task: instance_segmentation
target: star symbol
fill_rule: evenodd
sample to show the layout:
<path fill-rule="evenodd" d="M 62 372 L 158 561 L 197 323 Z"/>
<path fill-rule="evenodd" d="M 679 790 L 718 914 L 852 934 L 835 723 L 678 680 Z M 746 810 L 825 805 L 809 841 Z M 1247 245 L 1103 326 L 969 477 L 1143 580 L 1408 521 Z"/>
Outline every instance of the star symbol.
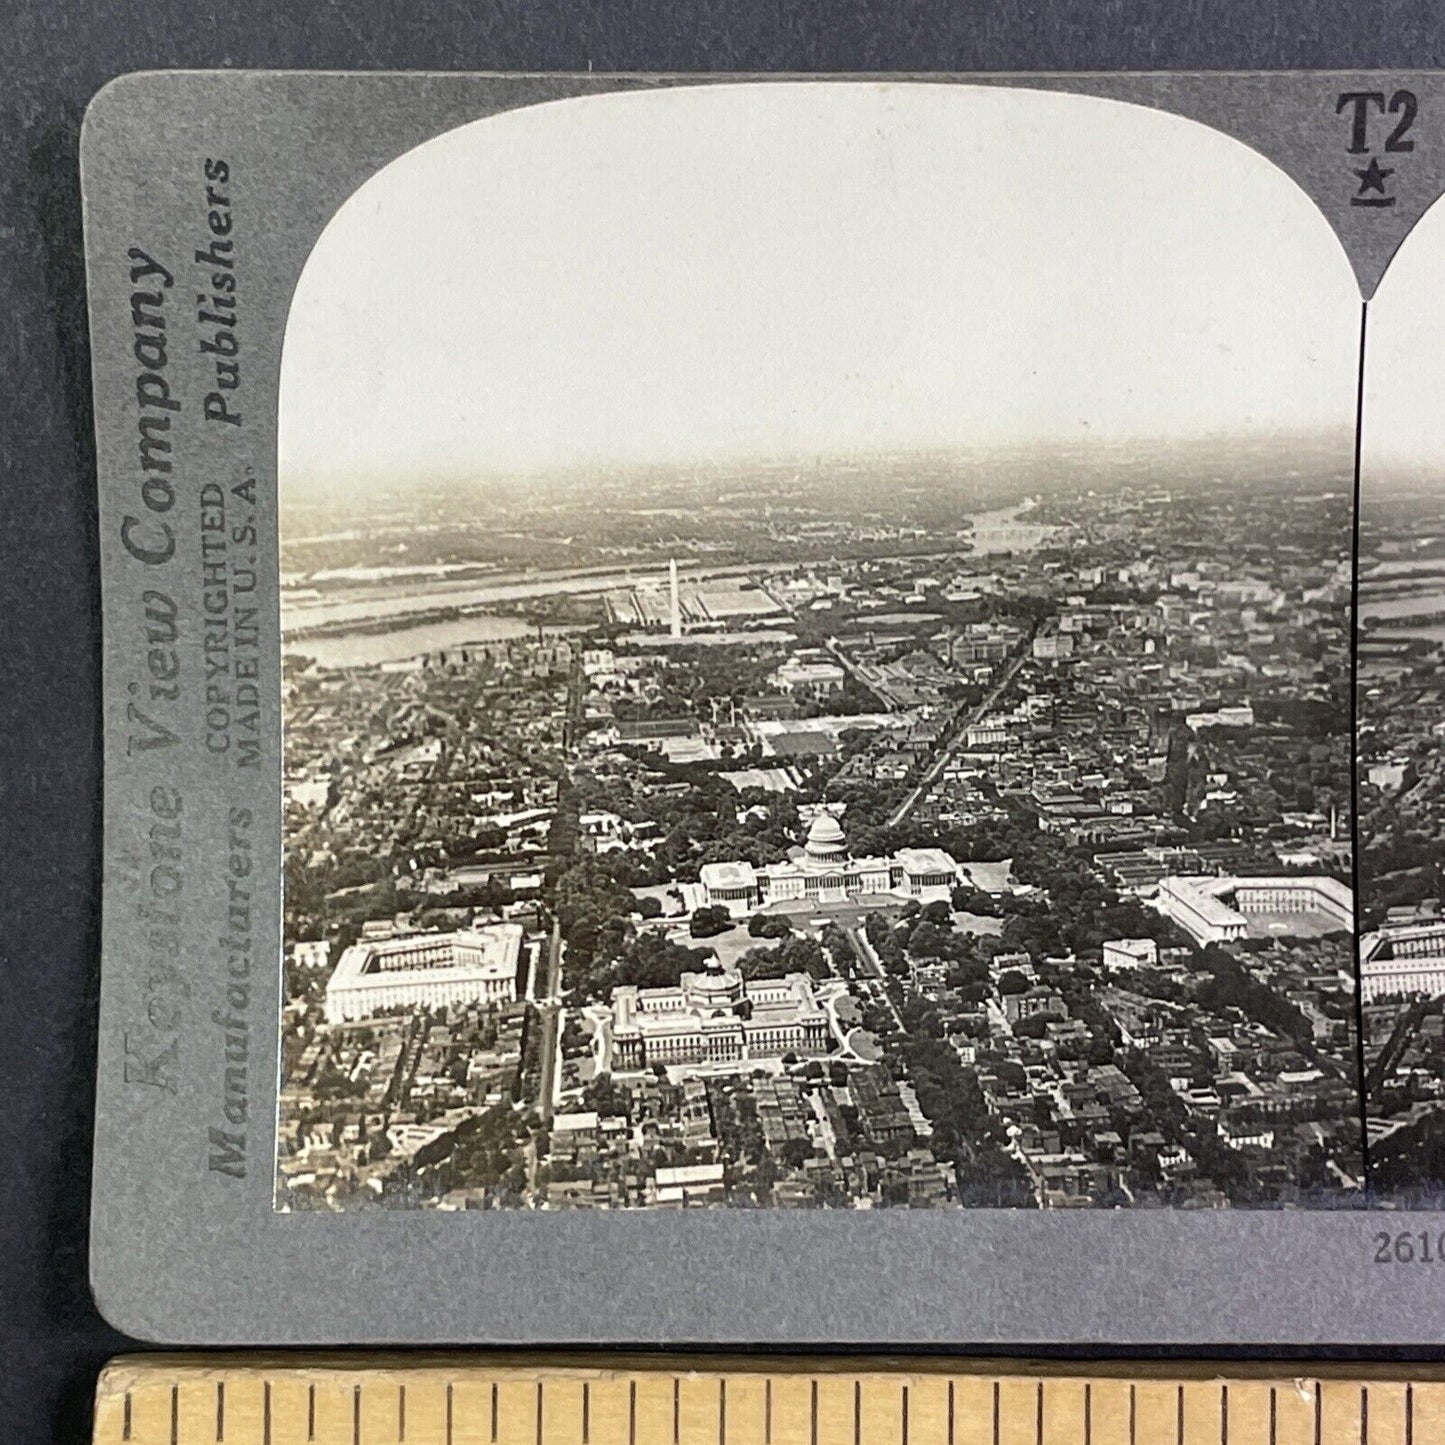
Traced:
<path fill-rule="evenodd" d="M 1394 168 L 1380 166 L 1378 160 L 1373 156 L 1365 169 L 1355 169 L 1354 173 L 1360 180 L 1359 193 L 1363 195 L 1368 191 L 1374 191 L 1385 195 L 1385 180 L 1394 173 Z"/>

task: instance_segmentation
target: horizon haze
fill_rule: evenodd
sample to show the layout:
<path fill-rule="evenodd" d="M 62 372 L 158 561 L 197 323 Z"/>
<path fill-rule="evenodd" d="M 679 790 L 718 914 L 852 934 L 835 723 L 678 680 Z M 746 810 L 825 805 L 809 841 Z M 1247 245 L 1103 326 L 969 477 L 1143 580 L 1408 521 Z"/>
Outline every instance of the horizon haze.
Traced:
<path fill-rule="evenodd" d="M 746 466 L 762 457 L 1068 448 L 1331 433 L 1353 420 L 1358 301 L 1346 258 L 1328 225 L 1298 186 L 1254 151 L 1195 122 L 1109 100 L 983 87 L 851 83 L 722 85 L 557 102 L 469 124 L 426 143 L 384 168 L 344 204 L 319 240 L 296 289 L 282 360 L 281 494 L 341 482 L 353 496 L 408 476 L 444 480 L 650 466 Z"/>

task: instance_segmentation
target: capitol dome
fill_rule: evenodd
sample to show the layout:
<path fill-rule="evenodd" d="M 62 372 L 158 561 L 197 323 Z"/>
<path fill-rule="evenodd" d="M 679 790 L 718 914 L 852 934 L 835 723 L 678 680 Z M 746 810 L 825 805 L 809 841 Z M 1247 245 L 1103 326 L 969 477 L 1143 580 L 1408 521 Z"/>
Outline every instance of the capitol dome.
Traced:
<path fill-rule="evenodd" d="M 847 851 L 846 835 L 837 818 L 830 813 L 822 812 L 814 819 L 809 829 L 805 843 L 805 852 L 812 857 L 830 859 L 844 857 Z"/>

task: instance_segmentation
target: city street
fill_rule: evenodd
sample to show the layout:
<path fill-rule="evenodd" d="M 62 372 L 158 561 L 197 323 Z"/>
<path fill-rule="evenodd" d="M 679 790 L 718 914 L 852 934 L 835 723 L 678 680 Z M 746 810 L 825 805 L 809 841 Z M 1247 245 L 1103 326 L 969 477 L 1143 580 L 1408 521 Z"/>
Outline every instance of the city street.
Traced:
<path fill-rule="evenodd" d="M 538 998 L 537 1005 L 543 1025 L 541 1049 L 541 1065 L 537 1104 L 544 1122 L 550 1122 L 553 1114 L 556 1074 L 558 1069 L 562 1011 L 560 1001 L 562 943 L 559 923 L 554 921 L 547 947 L 543 986 Z"/>
<path fill-rule="evenodd" d="M 890 827 L 900 826 L 907 819 L 929 788 L 942 773 L 952 755 L 954 747 L 969 727 L 980 721 L 996 704 L 1029 656 L 1029 640 L 1026 640 L 1022 650 L 1011 660 L 998 680 L 979 704 L 956 722 L 949 736 L 940 746 L 936 757 L 924 774 L 918 785 L 911 790 L 888 820 Z"/>

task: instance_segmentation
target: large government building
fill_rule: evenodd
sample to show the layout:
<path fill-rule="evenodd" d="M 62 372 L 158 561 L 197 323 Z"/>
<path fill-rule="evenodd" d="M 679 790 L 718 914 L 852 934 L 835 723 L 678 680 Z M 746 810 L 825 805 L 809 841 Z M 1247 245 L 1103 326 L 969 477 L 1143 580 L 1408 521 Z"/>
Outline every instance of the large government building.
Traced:
<path fill-rule="evenodd" d="M 405 1009 L 513 1001 L 517 996 L 517 980 L 523 935 L 520 924 L 499 923 L 453 933 L 426 933 L 362 941 L 345 950 L 326 987 L 325 1014 L 328 1022 L 337 1023 Z"/>
<path fill-rule="evenodd" d="M 1252 921 L 1273 923 L 1265 932 L 1287 933 L 1288 915 L 1311 915 L 1314 928 L 1352 931 L 1354 926 L 1353 898 L 1350 889 L 1338 880 L 1323 876 L 1184 876 L 1165 877 L 1159 881 L 1156 907 L 1202 945 L 1240 939 L 1251 933 Z"/>
<path fill-rule="evenodd" d="M 1435 920 L 1403 925 L 1389 925 L 1362 936 L 1360 942 L 1360 986 L 1364 1001 L 1393 996 L 1420 996 L 1437 997 L 1445 993 L 1445 922 Z"/>
<path fill-rule="evenodd" d="M 683 973 L 677 988 L 642 989 L 627 985 L 612 990 L 614 1069 L 635 1070 L 659 1064 L 727 1063 L 756 1059 L 778 1059 L 789 1053 L 813 1057 L 830 1051 L 830 1031 L 826 1012 L 814 995 L 811 979 L 801 973 L 767 981 L 748 981 L 714 963 L 701 973 Z"/>
<path fill-rule="evenodd" d="M 850 857 L 845 833 L 837 818 L 824 811 L 812 821 L 801 856 L 759 867 L 746 862 L 722 862 L 703 865 L 699 876 L 706 903 L 726 907 L 735 918 L 745 916 L 765 905 L 778 902 L 841 903 L 862 895 L 893 894 L 929 901 L 946 897 L 960 878 L 959 865 L 949 853 L 935 848 L 902 849 L 889 857 Z"/>

